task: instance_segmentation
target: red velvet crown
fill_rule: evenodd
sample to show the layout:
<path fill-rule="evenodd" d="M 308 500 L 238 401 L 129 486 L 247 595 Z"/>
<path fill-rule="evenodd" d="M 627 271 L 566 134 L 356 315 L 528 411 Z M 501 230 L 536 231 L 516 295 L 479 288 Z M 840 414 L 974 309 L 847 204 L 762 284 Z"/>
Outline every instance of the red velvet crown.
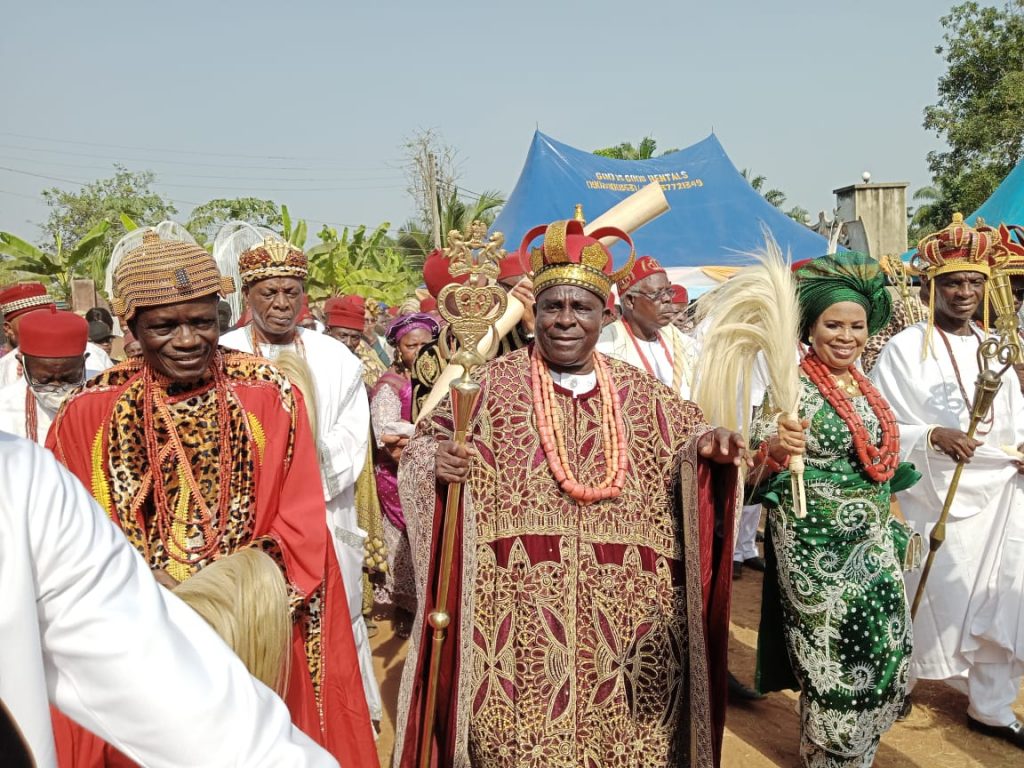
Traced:
<path fill-rule="evenodd" d="M 634 263 L 634 250 L 632 241 L 628 234 L 614 227 L 603 227 L 587 235 L 583 231 L 583 222 L 571 218 L 536 227 L 526 234 L 519 249 L 520 254 L 530 252 L 535 297 L 552 285 L 576 285 L 587 289 L 606 300 L 612 286 L 628 274 Z M 629 244 L 630 254 L 626 264 L 619 271 L 613 271 L 613 257 L 609 250 L 600 242 L 601 237 L 615 237 Z M 544 234 L 543 246 L 530 251 L 529 246 L 540 234 Z"/>
<path fill-rule="evenodd" d="M 927 236 L 920 241 L 916 252 L 911 258 L 911 267 L 930 278 L 942 274 L 959 271 L 976 271 L 988 276 L 993 268 L 1006 262 L 1007 254 L 1002 248 L 992 247 L 999 242 L 998 233 L 990 227 L 975 228 L 965 223 L 961 213 L 954 213 L 952 221 L 945 229 Z"/>

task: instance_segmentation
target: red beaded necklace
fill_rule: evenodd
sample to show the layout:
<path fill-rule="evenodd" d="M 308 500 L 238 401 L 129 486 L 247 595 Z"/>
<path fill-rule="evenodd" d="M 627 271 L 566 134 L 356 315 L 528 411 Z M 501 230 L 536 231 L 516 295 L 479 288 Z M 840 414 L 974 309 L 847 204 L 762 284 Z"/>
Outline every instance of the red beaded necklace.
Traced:
<path fill-rule="evenodd" d="M 558 408 L 555 402 L 554 385 L 546 364 L 535 346 L 531 358 L 531 375 L 535 413 L 543 449 L 549 466 L 561 489 L 580 504 L 587 505 L 596 501 L 618 497 L 624 485 L 628 462 L 624 424 L 621 412 L 621 399 L 611 380 L 605 360 L 600 354 L 594 352 L 593 363 L 601 399 L 602 415 L 602 437 L 606 468 L 604 480 L 596 487 L 582 485 L 574 476 L 568 466 L 568 459 L 563 433 L 555 414 Z"/>
<path fill-rule="evenodd" d="M 217 402 L 219 443 L 218 472 L 219 483 L 217 509 L 214 514 L 206 502 L 191 467 L 191 463 L 179 436 L 174 418 L 161 388 L 149 366 L 145 366 L 143 372 L 143 427 L 153 493 L 157 529 L 167 555 L 179 563 L 192 564 L 207 558 L 217 550 L 226 531 L 231 495 L 231 474 L 232 460 L 230 418 L 228 407 L 228 384 L 223 368 L 223 358 L 218 350 L 212 363 L 213 385 Z M 167 493 L 162 468 L 168 455 L 173 456 L 173 466 L 180 472 L 192 500 L 189 507 L 190 514 L 186 524 L 198 526 L 202 533 L 203 542 L 195 547 L 175 534 L 173 524 L 182 522 L 176 515 Z M 159 448 L 153 411 L 159 414 L 168 435 L 168 442 L 163 451 Z M 186 489 L 179 488 L 179 497 Z"/>
<path fill-rule="evenodd" d="M 801 368 L 818 388 L 849 429 L 856 452 L 865 472 L 874 482 L 883 483 L 892 478 L 899 463 L 899 431 L 893 412 L 877 390 L 863 374 L 851 366 L 848 371 L 865 396 L 872 411 L 878 419 L 881 430 L 881 438 L 877 447 L 872 444 L 866 428 L 850 397 L 839 387 L 829 370 L 812 349 L 801 362 Z"/>
<path fill-rule="evenodd" d="M 31 388 L 27 386 L 26 391 L 25 416 L 26 434 L 26 438 L 33 442 L 37 442 L 38 430 L 36 405 L 36 401 Z"/>

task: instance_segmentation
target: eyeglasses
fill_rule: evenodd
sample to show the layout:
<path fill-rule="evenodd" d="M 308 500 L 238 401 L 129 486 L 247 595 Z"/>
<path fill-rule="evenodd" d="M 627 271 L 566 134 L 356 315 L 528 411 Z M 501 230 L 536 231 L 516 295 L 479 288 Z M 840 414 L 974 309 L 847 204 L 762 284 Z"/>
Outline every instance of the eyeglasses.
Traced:
<path fill-rule="evenodd" d="M 50 394 L 59 392 L 68 389 L 78 387 L 84 384 L 86 379 L 84 370 L 77 376 L 75 381 L 61 381 L 42 384 L 34 381 L 26 368 L 23 372 L 26 382 L 32 390 L 39 394 Z"/>
<path fill-rule="evenodd" d="M 652 303 L 672 303 L 674 296 L 673 288 L 669 287 L 650 294 L 640 291 L 633 291 L 628 294 L 631 295 L 637 295 L 642 296 Z"/>

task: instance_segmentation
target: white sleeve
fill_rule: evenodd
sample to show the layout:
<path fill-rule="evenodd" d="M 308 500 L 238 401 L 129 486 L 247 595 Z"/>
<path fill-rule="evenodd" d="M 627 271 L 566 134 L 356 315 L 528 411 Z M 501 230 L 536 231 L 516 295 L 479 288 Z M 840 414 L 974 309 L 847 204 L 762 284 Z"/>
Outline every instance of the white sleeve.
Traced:
<path fill-rule="evenodd" d="M 78 482 L 48 452 L 34 447 L 15 454 L 20 488 L 37 587 L 38 622 L 49 698 L 58 708 L 138 762 L 148 766 L 336 766 L 334 759 L 295 727 L 282 700 L 249 675 L 242 664 L 201 617 L 157 583 L 141 558 Z"/>
<path fill-rule="evenodd" d="M 354 485 L 366 460 L 370 421 L 368 399 L 362 377 L 362 366 L 353 364 L 350 368 L 349 376 L 345 377 L 343 371 L 339 371 L 339 386 L 344 388 L 334 424 L 322 430 L 318 437 L 321 470 L 329 500 Z"/>

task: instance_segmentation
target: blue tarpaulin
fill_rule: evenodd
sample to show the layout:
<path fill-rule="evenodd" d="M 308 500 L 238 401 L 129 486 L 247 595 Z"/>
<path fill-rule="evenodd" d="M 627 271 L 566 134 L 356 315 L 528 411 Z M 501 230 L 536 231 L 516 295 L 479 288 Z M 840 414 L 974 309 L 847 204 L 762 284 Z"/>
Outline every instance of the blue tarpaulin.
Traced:
<path fill-rule="evenodd" d="M 587 220 L 595 218 L 654 179 L 660 181 L 671 209 L 633 234 L 638 255 L 653 255 L 667 268 L 716 265 L 740 265 L 751 261 L 745 254 L 763 247 L 765 227 L 793 260 L 822 256 L 827 250 L 827 240 L 789 218 L 765 200 L 735 168 L 714 134 L 687 148 L 648 160 L 632 161 L 610 159 L 565 145 L 536 131 L 520 178 L 491 230 L 504 232 L 507 248 L 516 248 L 527 231 L 537 225 L 572 217 L 576 203 L 581 203 Z"/>

